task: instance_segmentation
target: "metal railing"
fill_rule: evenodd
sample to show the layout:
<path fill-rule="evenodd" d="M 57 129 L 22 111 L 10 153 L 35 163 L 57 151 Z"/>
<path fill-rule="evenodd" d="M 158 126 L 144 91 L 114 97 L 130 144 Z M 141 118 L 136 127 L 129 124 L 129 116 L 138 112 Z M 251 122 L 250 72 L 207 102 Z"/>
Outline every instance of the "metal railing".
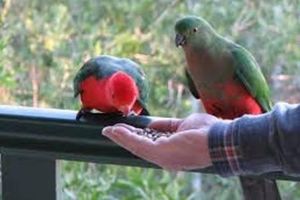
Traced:
<path fill-rule="evenodd" d="M 138 158 L 115 144 L 105 137 L 100 134 L 103 127 L 121 122 L 127 123 L 142 128 L 147 126 L 152 119 L 151 117 L 139 116 L 125 118 L 121 117 L 96 114 L 91 114 L 87 115 L 80 121 L 75 121 L 76 112 L 67 110 L 33 108 L 29 107 L 0 106 L 0 144 L 2 180 L 2 191 L 4 200 L 27 199 L 33 200 L 37 199 L 39 200 L 56 199 L 56 167 L 55 162 L 57 159 L 93 162 L 104 164 L 110 164 L 145 167 L 158 167 Z M 299 181 L 299 178 L 284 175 L 281 172 L 262 175 L 271 179 L 278 179 Z M 214 173 L 213 168 L 209 168 L 195 171 L 203 173 Z"/>

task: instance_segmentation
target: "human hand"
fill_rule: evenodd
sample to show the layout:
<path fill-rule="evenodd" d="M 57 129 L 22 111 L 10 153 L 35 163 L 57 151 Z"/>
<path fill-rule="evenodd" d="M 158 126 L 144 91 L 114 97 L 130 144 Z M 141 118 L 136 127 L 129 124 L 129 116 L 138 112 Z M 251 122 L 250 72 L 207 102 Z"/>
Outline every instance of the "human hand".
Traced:
<path fill-rule="evenodd" d="M 165 169 L 175 171 L 197 169 L 207 167 L 211 165 L 211 161 L 208 148 L 208 133 L 211 126 L 220 120 L 211 115 L 205 114 L 193 114 L 184 119 L 177 119 L 171 118 L 154 120 L 148 127 L 159 132 L 174 132 L 170 137 L 161 137 L 154 141 L 144 136 L 138 135 L 136 134 L 137 128 L 124 124 L 116 124 L 116 125 L 104 128 L 102 134 L 106 136 L 124 148 L 136 155 Z"/>

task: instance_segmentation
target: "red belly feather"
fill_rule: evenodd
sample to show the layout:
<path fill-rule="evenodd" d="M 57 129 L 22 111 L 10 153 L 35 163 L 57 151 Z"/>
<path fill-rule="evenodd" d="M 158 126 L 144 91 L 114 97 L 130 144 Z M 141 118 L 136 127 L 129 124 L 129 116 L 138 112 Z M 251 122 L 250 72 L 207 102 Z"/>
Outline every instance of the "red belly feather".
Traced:
<path fill-rule="evenodd" d="M 216 90 L 220 92 L 217 98 L 205 97 L 208 95 L 202 94 L 201 95 L 202 102 L 205 108 L 207 113 L 211 114 L 224 119 L 233 119 L 241 116 L 245 114 L 259 114 L 263 112 L 260 105 L 257 101 L 249 92 L 244 85 L 239 84 L 234 81 L 229 83 L 222 86 L 221 91 L 219 88 Z"/>

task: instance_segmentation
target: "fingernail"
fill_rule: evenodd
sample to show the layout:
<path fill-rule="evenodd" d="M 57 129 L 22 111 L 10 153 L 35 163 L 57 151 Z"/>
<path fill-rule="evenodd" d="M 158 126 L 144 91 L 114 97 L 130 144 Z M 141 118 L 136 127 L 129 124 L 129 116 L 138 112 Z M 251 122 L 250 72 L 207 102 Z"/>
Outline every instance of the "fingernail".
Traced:
<path fill-rule="evenodd" d="M 102 129 L 102 135 L 106 136 L 112 133 L 113 131 L 113 127 L 112 126 L 108 126 Z"/>

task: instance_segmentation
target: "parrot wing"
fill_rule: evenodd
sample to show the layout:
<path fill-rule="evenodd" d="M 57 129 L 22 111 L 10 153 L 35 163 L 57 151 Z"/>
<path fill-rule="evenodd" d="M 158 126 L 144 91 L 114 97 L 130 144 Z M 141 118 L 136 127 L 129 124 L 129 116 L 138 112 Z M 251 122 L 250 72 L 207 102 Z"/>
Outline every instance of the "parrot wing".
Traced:
<path fill-rule="evenodd" d="M 188 87 L 191 93 L 196 99 L 200 99 L 200 97 L 196 88 L 196 86 L 195 86 L 193 81 L 187 69 L 185 69 L 185 74 L 187 82 Z"/>
<path fill-rule="evenodd" d="M 272 103 L 270 99 L 270 91 L 267 83 L 254 57 L 244 48 L 240 46 L 235 44 L 231 51 L 232 54 L 235 61 L 236 69 L 236 76 L 245 86 L 250 93 L 258 102 L 262 108 L 265 112 L 270 111 L 272 107 Z"/>

